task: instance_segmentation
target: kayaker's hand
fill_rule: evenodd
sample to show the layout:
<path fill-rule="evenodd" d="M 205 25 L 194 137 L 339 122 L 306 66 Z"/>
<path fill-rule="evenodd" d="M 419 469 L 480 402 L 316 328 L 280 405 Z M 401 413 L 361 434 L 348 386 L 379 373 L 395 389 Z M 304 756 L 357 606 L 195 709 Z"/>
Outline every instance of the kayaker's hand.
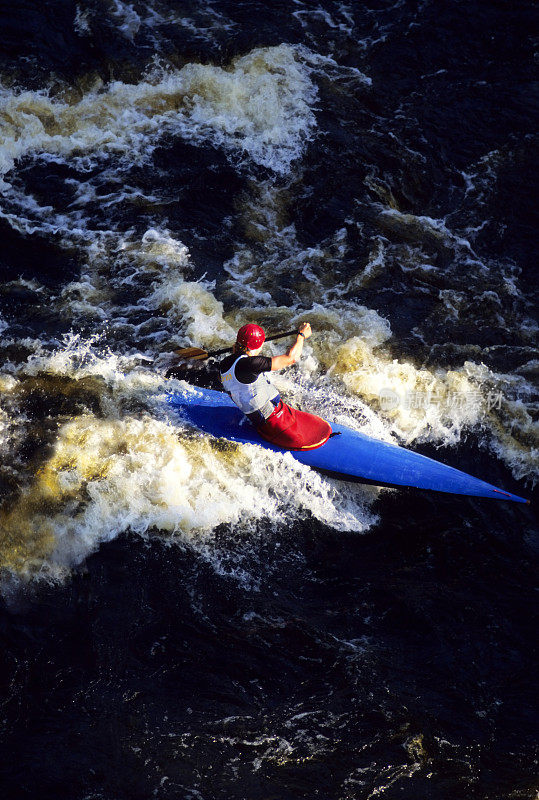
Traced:
<path fill-rule="evenodd" d="M 309 323 L 303 323 L 300 327 L 295 341 L 285 355 L 277 356 L 272 358 L 272 363 L 271 370 L 274 371 L 289 367 L 297 361 L 301 355 L 305 339 L 310 337 L 312 333 L 311 327 Z"/>

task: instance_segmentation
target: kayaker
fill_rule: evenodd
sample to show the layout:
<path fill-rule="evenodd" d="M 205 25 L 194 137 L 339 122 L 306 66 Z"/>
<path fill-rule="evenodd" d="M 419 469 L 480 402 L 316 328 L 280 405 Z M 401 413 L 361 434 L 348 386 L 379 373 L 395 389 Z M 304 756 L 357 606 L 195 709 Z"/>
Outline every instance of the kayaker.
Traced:
<path fill-rule="evenodd" d="M 283 402 L 277 390 L 268 379 L 266 373 L 279 371 L 292 365 L 301 357 L 304 341 L 312 335 L 310 323 L 303 323 L 300 327 L 295 341 L 285 354 L 272 357 L 260 355 L 265 339 L 265 332 L 258 324 L 250 323 L 239 329 L 232 354 L 223 359 L 219 366 L 223 387 L 232 399 L 263 438 L 282 448 L 298 450 L 314 449 L 324 444 L 333 432 L 330 425 L 320 417 L 292 408 Z"/>

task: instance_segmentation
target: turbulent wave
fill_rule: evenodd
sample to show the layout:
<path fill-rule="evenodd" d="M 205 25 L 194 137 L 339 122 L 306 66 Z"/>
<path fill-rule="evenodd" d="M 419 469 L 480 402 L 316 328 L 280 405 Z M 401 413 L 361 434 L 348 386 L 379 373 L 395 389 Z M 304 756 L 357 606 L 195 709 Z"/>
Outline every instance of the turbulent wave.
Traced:
<path fill-rule="evenodd" d="M 5 176 L 23 156 L 49 158 L 69 158 L 84 170 L 91 168 L 92 160 L 112 155 L 148 163 L 159 137 L 167 135 L 184 136 L 194 143 L 209 142 L 230 152 L 233 157 L 241 162 L 243 152 L 255 163 L 281 173 L 287 172 L 292 161 L 300 156 L 313 127 L 314 118 L 310 107 L 315 99 L 316 91 L 306 68 L 296 59 L 294 49 L 283 45 L 272 48 L 259 48 L 240 58 L 236 58 L 228 69 L 200 64 L 188 64 L 179 70 L 153 68 L 138 84 L 128 84 L 117 81 L 104 86 L 97 85 L 80 97 L 66 89 L 63 95 L 51 97 L 49 91 L 31 92 L 4 88 L 0 97 L 3 143 L 1 150 L 0 172 Z"/>
<path fill-rule="evenodd" d="M 256 318 L 270 329 L 288 328 L 308 318 L 316 331 L 298 371 L 276 379 L 286 396 L 304 407 L 386 439 L 454 445 L 471 429 L 521 478 L 534 476 L 537 451 L 535 424 L 525 404 L 533 391 L 524 377 L 499 373 L 467 358 L 459 367 L 427 366 L 401 355 L 388 317 L 359 299 L 374 283 L 390 279 L 398 259 L 402 275 L 410 274 L 415 288 L 435 297 L 441 317 L 460 319 L 470 298 L 461 290 L 462 270 L 473 275 L 479 297 L 501 317 L 501 290 L 520 296 L 509 270 L 500 285 L 494 269 L 475 253 L 467 234 L 454 233 L 443 220 L 401 212 L 394 196 L 371 172 L 364 184 L 375 193 L 376 228 L 363 264 L 359 264 L 354 239 L 359 223 L 352 212 L 333 232 L 308 245 L 303 241 L 294 212 L 307 172 L 298 164 L 310 140 L 318 136 L 315 109 L 319 94 L 314 76 L 322 77 L 337 92 L 351 96 L 368 81 L 358 69 L 342 68 L 330 57 L 285 44 L 255 49 L 224 67 L 190 63 L 178 69 L 154 65 L 136 82 L 93 83 L 89 88 L 33 91 L 3 87 L 0 102 L 3 137 L 0 153 L 4 198 L 0 217 L 19 235 L 53 237 L 66 252 L 75 252 L 81 264 L 81 273 L 54 292 L 33 281 L 12 282 L 49 302 L 59 316 L 76 328 L 80 323 L 120 352 L 131 349 L 147 359 L 178 344 L 228 345 L 239 325 Z M 146 400 L 144 418 L 118 417 L 118 408 L 101 400 L 103 419 L 83 414 L 59 425 L 54 453 L 4 518 L 8 546 L 2 563 L 23 572 L 77 562 L 101 540 L 124 530 L 211 530 L 222 522 L 235 523 L 247 507 L 251 518 L 279 519 L 287 502 L 292 514 L 310 513 L 338 528 L 363 530 L 372 519 L 345 489 L 301 472 L 289 460 L 249 452 L 218 456 L 207 441 L 183 443 Z M 144 186 L 133 169 L 164 171 L 152 165 L 157 149 L 172 138 L 186 140 L 192 148 L 220 148 L 245 180 L 232 205 L 231 240 L 234 253 L 224 261 L 224 273 L 213 280 L 203 277 L 188 248 L 162 214 L 171 202 L 159 187 Z M 44 356 L 41 345 L 25 337 L 28 360 L 13 372 L 22 383 L 37 374 L 54 374 L 62 362 L 66 380 L 78 382 L 90 373 L 73 367 L 75 349 L 58 347 Z M 46 204 L 33 191 L 32 171 L 40 164 L 70 170 L 62 182 L 67 201 L 59 197 Z M 110 9 L 133 39 L 141 18 L 135 8 L 116 2 Z M 108 386 L 121 380 L 108 358 L 92 361 L 91 374 Z M 283 493 L 275 476 L 281 469 L 305 486 L 304 492 Z M 160 379 L 134 370 L 143 390 L 153 397 Z M 202 484 L 223 485 L 221 497 L 206 508 Z M 453 257 L 445 272 L 427 254 L 429 247 Z M 89 33 L 89 17 L 78 7 L 76 22 L 81 35 Z M 16 393 L 8 370 L 3 398 L 8 408 Z M 87 444 L 93 455 L 68 467 L 75 451 Z M 9 338 L 9 324 L 4 322 L 6 342 L 13 350 L 22 347 L 22 337 Z M 152 448 L 166 451 L 161 464 L 148 465 Z M 468 175 L 465 201 L 480 184 Z M 127 225 L 122 210 L 141 208 Z M 60 509 L 53 514 L 38 511 L 44 502 Z M 263 461 L 262 479 L 256 479 L 256 459 Z M 167 487 L 176 481 L 183 500 Z M 364 198 L 356 204 L 361 214 L 367 206 Z M 12 532 L 22 526 L 22 539 Z"/>
<path fill-rule="evenodd" d="M 20 575 L 59 578 L 93 551 L 99 544 L 127 530 L 143 534 L 154 532 L 202 543 L 221 524 L 247 529 L 259 520 L 270 526 L 310 515 L 339 530 L 365 531 L 375 520 L 364 504 L 373 494 L 330 484 L 288 456 L 276 456 L 253 446 L 241 447 L 214 441 L 182 426 L 176 418 L 166 419 L 163 380 L 139 368 L 123 374 L 130 360 L 97 356 L 89 346 L 73 341 L 66 348 L 50 356 L 34 356 L 19 377 L 3 380 L 3 448 L 6 455 L 24 447 L 28 434 L 21 423 L 21 407 L 31 394 L 61 394 L 71 400 L 73 411 L 81 401 L 95 408 L 95 414 L 81 413 L 63 422 L 64 413 L 56 419 L 51 444 L 33 465 L 33 471 L 0 518 L 0 567 Z M 8 410 L 16 422 L 10 427 Z"/>
<path fill-rule="evenodd" d="M 4 796 L 75 799 L 264 797 L 383 798 L 532 797 L 537 781 L 529 681 L 536 668 L 530 615 L 536 546 L 532 507 L 349 485 L 314 474 L 291 457 L 207 437 L 183 422 L 165 401 L 166 392 L 186 385 L 164 377 L 175 347 L 227 347 L 239 326 L 254 319 L 272 333 L 310 321 L 314 331 L 297 366 L 274 377 L 289 402 L 382 439 L 410 446 L 524 496 L 532 495 L 538 463 L 536 277 L 534 57 L 530 6 L 437 0 L 353 3 L 340 0 L 267 4 L 261 0 L 27 0 L 0 10 L 0 565 L 3 785 Z M 283 344 L 267 343 L 267 354 L 282 352 Z"/>

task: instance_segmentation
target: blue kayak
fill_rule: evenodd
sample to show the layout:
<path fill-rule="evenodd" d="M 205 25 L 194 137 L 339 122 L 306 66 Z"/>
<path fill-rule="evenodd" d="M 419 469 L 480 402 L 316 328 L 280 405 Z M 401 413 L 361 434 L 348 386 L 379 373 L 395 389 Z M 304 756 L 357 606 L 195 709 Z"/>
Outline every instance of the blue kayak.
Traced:
<path fill-rule="evenodd" d="M 425 456 L 395 445 L 378 440 L 344 426 L 331 423 L 334 434 L 323 446 L 313 450 L 299 451 L 287 451 L 266 441 L 253 428 L 226 393 L 213 390 L 190 387 L 184 391 L 167 394 L 167 401 L 180 412 L 182 418 L 204 432 L 239 443 L 255 444 L 272 451 L 281 453 L 290 452 L 295 459 L 317 471 L 339 479 L 392 487 L 411 487 L 455 494 L 476 496 L 525 503 L 529 501 Z"/>

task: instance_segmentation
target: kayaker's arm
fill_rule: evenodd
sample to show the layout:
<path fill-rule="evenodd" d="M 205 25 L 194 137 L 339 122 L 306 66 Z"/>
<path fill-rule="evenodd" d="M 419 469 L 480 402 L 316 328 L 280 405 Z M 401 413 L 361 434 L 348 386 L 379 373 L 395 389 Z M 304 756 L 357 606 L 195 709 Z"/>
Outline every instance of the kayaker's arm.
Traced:
<path fill-rule="evenodd" d="M 301 326 L 294 344 L 289 349 L 286 354 L 278 356 L 272 358 L 271 365 L 271 371 L 278 371 L 294 364 L 300 357 L 303 347 L 304 339 L 310 337 L 312 333 L 311 327 L 309 323 L 304 323 Z"/>

